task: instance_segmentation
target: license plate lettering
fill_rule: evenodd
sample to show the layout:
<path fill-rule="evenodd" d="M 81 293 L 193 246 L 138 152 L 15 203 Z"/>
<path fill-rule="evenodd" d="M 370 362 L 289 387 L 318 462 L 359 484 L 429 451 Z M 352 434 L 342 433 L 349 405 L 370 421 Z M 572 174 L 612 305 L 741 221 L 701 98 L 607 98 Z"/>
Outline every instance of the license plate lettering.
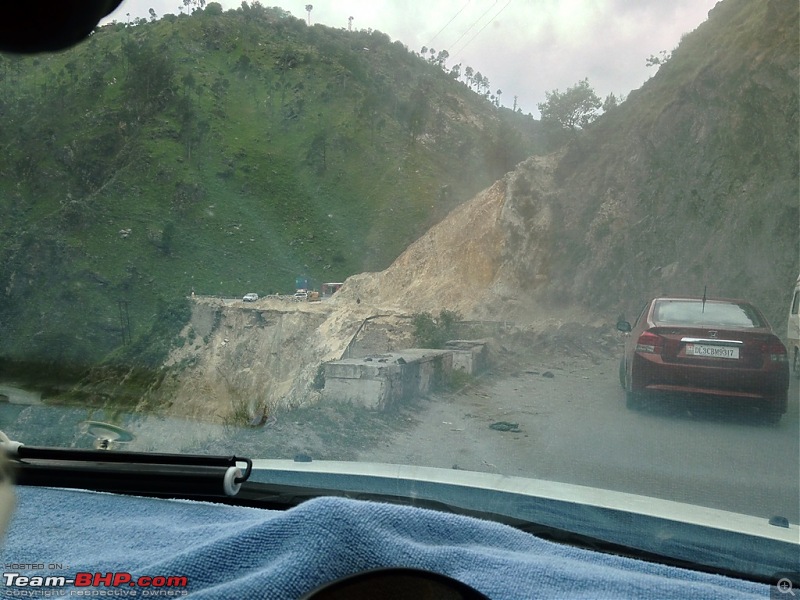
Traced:
<path fill-rule="evenodd" d="M 721 346 L 702 344 L 686 344 L 686 355 L 705 358 L 739 359 L 739 348 L 730 346 Z"/>

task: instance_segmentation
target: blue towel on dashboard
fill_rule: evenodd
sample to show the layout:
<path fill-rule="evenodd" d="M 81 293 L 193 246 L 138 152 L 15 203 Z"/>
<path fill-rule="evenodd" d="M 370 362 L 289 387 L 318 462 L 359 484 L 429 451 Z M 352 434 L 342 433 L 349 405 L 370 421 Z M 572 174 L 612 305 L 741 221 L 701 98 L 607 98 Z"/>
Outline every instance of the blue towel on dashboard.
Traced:
<path fill-rule="evenodd" d="M 414 567 L 436 571 L 469 584 L 494 600 L 544 598 L 590 598 L 731 599 L 769 597 L 769 586 L 607 555 L 545 541 L 501 524 L 419 508 L 334 498 L 317 498 L 285 512 L 195 502 L 120 496 L 86 491 L 42 488 L 17 488 L 18 504 L 0 551 L 4 571 L 30 575 L 75 577 L 76 573 L 131 573 L 133 577 L 186 576 L 188 587 L 171 589 L 173 598 L 187 590 L 191 597 L 292 600 L 326 582 L 367 569 L 394 566 Z M 127 586 L 65 589 L 69 592 L 115 591 L 114 597 L 166 597 L 166 591 Z M 6 575 L 0 591 L 2 598 L 35 597 L 46 590 L 6 585 Z"/>

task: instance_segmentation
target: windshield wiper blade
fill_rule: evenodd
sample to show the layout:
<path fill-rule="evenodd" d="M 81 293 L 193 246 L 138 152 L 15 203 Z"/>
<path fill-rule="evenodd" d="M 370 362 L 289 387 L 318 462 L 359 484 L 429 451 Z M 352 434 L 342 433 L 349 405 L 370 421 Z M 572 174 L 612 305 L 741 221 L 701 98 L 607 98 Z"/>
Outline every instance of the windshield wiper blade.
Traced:
<path fill-rule="evenodd" d="M 17 485 L 78 488 L 120 493 L 171 495 L 235 496 L 252 472 L 252 459 L 233 456 L 218 456 L 85 450 L 37 447 L 6 443 L 0 445 L 6 447 Z"/>

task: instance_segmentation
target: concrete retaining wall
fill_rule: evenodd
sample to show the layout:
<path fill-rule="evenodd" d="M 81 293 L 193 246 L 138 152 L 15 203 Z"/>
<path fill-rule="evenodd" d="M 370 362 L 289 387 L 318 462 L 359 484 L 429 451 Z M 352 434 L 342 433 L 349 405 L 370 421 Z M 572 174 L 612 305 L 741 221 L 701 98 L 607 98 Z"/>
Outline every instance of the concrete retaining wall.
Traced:
<path fill-rule="evenodd" d="M 461 370 L 471 375 L 476 374 L 484 370 L 488 367 L 488 346 L 486 340 L 454 340 L 446 343 L 446 348 L 452 351 L 453 355 L 453 370 Z"/>
<path fill-rule="evenodd" d="M 323 400 L 331 400 L 347 402 L 373 409 L 384 409 L 415 397 L 422 396 L 443 383 L 453 367 L 453 352 L 448 350 L 411 349 L 400 352 L 375 355 L 357 359 L 352 358 L 329 362 L 324 365 L 325 375 L 325 386 L 323 390 Z"/>

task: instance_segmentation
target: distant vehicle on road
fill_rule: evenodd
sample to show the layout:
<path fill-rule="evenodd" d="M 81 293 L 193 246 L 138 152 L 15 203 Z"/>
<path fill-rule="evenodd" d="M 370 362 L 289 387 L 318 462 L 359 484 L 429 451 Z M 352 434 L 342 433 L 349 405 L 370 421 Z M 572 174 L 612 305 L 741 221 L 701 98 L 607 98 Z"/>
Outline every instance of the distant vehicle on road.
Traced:
<path fill-rule="evenodd" d="M 696 394 L 708 398 L 741 398 L 755 401 L 768 422 L 778 422 L 786 411 L 789 381 L 787 349 L 773 331 L 763 314 L 753 305 L 742 300 L 709 299 L 696 297 L 660 297 L 648 301 L 634 325 L 621 319 L 616 328 L 628 334 L 620 367 L 620 382 L 626 393 L 627 407 L 634 409 L 640 407 L 644 398 L 663 392 Z"/>
<path fill-rule="evenodd" d="M 294 295 L 294 299 L 297 301 L 307 301 L 309 296 L 307 291 L 302 290 L 298 290 Z"/>
<path fill-rule="evenodd" d="M 254 293 L 248 293 L 243 296 L 242 300 L 245 302 L 254 302 L 258 300 L 259 298 L 258 294 Z"/>
<path fill-rule="evenodd" d="M 790 357 L 795 375 L 800 377 L 800 276 L 798 276 L 793 293 L 789 311 L 787 331 L 787 340 L 789 347 Z"/>

